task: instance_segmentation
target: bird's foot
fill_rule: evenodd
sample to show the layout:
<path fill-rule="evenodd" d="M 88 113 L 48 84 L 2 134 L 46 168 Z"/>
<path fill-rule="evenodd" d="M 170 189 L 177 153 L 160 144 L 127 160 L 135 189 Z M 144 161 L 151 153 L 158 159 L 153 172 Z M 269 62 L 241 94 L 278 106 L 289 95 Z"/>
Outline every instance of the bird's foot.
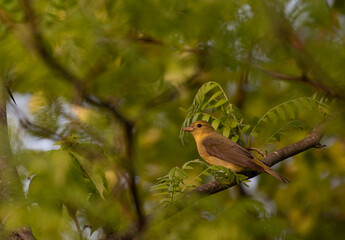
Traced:
<path fill-rule="evenodd" d="M 249 150 L 254 150 L 255 151 L 263 157 L 265 158 L 267 156 L 267 152 L 263 153 L 260 149 L 252 147 L 250 147 L 250 146 L 246 148 Z"/>

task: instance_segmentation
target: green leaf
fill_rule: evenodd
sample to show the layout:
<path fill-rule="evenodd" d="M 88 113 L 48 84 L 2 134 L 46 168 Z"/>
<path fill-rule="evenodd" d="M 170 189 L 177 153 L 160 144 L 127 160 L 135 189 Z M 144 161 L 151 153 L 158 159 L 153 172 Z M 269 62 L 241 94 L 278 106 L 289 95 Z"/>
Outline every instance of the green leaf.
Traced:
<path fill-rule="evenodd" d="M 227 137 L 228 138 L 230 134 L 230 127 L 227 126 L 223 128 L 223 136 Z"/>
<path fill-rule="evenodd" d="M 285 120 L 289 117 L 295 119 L 297 118 L 299 110 L 304 110 L 306 107 L 308 110 L 312 110 L 317 106 L 321 104 L 321 103 L 314 99 L 309 97 L 301 97 L 299 98 L 293 99 L 286 102 L 280 104 L 274 107 L 264 114 L 261 118 L 252 129 L 248 139 L 248 143 L 250 141 L 250 137 L 254 135 L 257 128 L 263 125 L 262 123 L 268 123 L 268 118 L 271 119 L 272 123 L 276 124 L 279 116 L 280 119 Z M 286 113 L 284 110 L 282 109 L 286 109 Z"/>
<path fill-rule="evenodd" d="M 238 122 L 232 119 L 230 119 L 230 127 L 233 128 L 237 127 L 239 124 Z"/>
<path fill-rule="evenodd" d="M 291 104 L 285 104 L 284 106 L 286 110 L 288 116 L 292 119 L 296 118 L 295 117 L 295 114 L 293 108 L 289 105 Z"/>
<path fill-rule="evenodd" d="M 167 203 L 171 203 L 171 202 L 169 198 L 166 198 L 162 199 L 162 200 L 157 203 L 159 204 Z"/>
<path fill-rule="evenodd" d="M 220 123 L 220 120 L 218 119 L 214 119 L 216 120 L 213 120 L 212 124 L 211 124 L 214 129 L 217 130 Z"/>
<path fill-rule="evenodd" d="M 275 124 L 277 123 L 277 117 L 275 113 L 273 112 L 269 112 L 268 115 L 272 122 Z"/>
<path fill-rule="evenodd" d="M 222 99 L 218 101 L 213 107 L 216 108 L 222 105 L 223 105 L 228 102 L 227 99 Z"/>
<path fill-rule="evenodd" d="M 210 102 L 215 99 L 217 98 L 215 97 L 218 97 L 221 93 L 222 95 L 223 91 L 218 91 L 216 92 L 212 95 L 208 101 L 209 102 Z"/>
<path fill-rule="evenodd" d="M 210 166 L 210 169 L 214 171 L 217 171 L 221 169 L 219 167 L 221 166 L 217 166 L 214 165 Z"/>
<path fill-rule="evenodd" d="M 301 98 L 298 100 L 301 104 L 302 105 L 310 110 L 314 109 L 313 108 L 313 104 L 312 106 L 311 101 L 309 101 L 309 98 Z"/>
<path fill-rule="evenodd" d="M 164 183 L 165 184 L 160 184 L 152 186 L 150 189 L 150 191 L 154 191 L 164 189 L 168 189 L 170 186 Z"/>
<path fill-rule="evenodd" d="M 203 113 L 203 115 L 202 120 L 203 120 L 208 122 L 211 116 L 211 115 Z"/>
<path fill-rule="evenodd" d="M 156 196 L 160 196 L 167 195 L 167 192 L 158 192 L 153 194 Z"/>
<path fill-rule="evenodd" d="M 277 112 L 279 117 L 283 120 L 286 120 L 286 116 L 284 112 L 281 107 L 280 107 L 276 109 Z"/>
<path fill-rule="evenodd" d="M 212 101 L 216 99 L 216 97 L 218 97 L 221 93 L 222 95 L 223 91 L 218 91 L 212 95 L 211 98 L 210 98 L 205 102 L 201 108 L 201 110 L 202 110 L 207 107 L 208 104 L 212 102 Z"/>
<path fill-rule="evenodd" d="M 168 174 L 170 180 L 171 179 L 172 179 L 176 172 L 177 167 L 175 167 L 171 169 Z"/>
<path fill-rule="evenodd" d="M 264 118 L 262 118 L 260 122 L 261 124 L 261 122 L 268 123 L 270 118 L 266 117 Z M 259 124 L 255 125 L 258 126 L 259 126 Z"/>
<path fill-rule="evenodd" d="M 206 164 L 205 163 L 205 162 L 198 159 L 194 159 L 194 160 L 189 161 L 185 163 L 182 167 L 182 169 L 185 169 L 185 167 L 192 163 L 196 163 L 202 165 Z"/>
<path fill-rule="evenodd" d="M 186 166 L 182 169 L 186 170 L 190 170 L 194 169 L 194 168 L 188 165 L 189 166 Z"/>
<path fill-rule="evenodd" d="M 242 184 L 248 188 L 249 188 L 249 185 L 245 182 L 247 181 L 241 181 Z"/>
<path fill-rule="evenodd" d="M 104 194 L 105 185 L 103 180 L 105 179 L 103 171 L 96 171 L 92 168 L 88 162 L 88 160 L 76 153 L 71 153 L 70 151 L 69 155 L 74 159 L 74 162 L 82 172 L 86 182 L 95 187 L 99 195 L 102 199 L 104 199 L 103 192 Z M 63 151 L 60 152 L 63 153 Z"/>
<path fill-rule="evenodd" d="M 235 142 L 237 142 L 239 138 L 239 135 L 236 135 L 232 137 L 231 140 Z"/>
<path fill-rule="evenodd" d="M 188 178 L 188 174 L 183 170 L 180 168 L 176 168 L 176 172 L 177 176 L 181 177 L 182 178 Z"/>
<path fill-rule="evenodd" d="M 205 95 L 201 94 L 201 92 L 198 92 L 196 96 L 195 95 L 194 107 L 196 107 L 196 105 L 200 105 L 203 101 L 204 100 L 204 96 Z"/>
<path fill-rule="evenodd" d="M 199 116 L 200 116 L 201 113 L 197 113 L 193 116 L 192 121 L 193 122 L 197 121 Z"/>
<path fill-rule="evenodd" d="M 211 90 L 218 85 L 219 84 L 217 84 L 213 82 L 209 82 L 203 85 L 204 89 L 204 94 L 205 94 Z"/>
<path fill-rule="evenodd" d="M 278 133 L 274 135 L 274 137 L 279 143 L 280 141 L 280 134 Z"/>
<path fill-rule="evenodd" d="M 266 145 L 267 144 L 272 143 L 275 141 L 280 141 L 280 137 L 282 134 L 286 134 L 289 133 L 295 129 L 304 129 L 304 123 L 300 121 L 296 120 L 292 120 L 283 125 L 278 129 L 269 137 L 266 140 L 263 144 L 262 146 Z"/>
<path fill-rule="evenodd" d="M 250 128 L 252 126 L 248 125 L 244 125 L 241 130 L 243 133 L 247 132 Z"/>
<path fill-rule="evenodd" d="M 188 111 L 186 108 L 180 107 L 179 106 L 179 110 L 185 113 L 189 112 Z"/>

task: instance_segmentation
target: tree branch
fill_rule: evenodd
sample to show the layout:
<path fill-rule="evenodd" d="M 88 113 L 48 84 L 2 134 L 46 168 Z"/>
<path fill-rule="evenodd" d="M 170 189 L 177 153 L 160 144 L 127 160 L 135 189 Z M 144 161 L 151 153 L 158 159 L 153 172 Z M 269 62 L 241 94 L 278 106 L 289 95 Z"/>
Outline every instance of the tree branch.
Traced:
<path fill-rule="evenodd" d="M 30 1 L 26 0 L 21 0 L 20 2 L 26 18 L 28 24 L 31 32 L 33 43 L 33 47 L 38 55 L 49 68 L 56 72 L 65 80 L 72 84 L 78 92 L 83 92 L 83 81 L 77 76 L 71 72 L 56 60 L 53 56 L 48 49 L 40 30 L 37 25 L 36 15 Z"/>
<path fill-rule="evenodd" d="M 134 152 L 134 136 L 135 128 L 134 124 L 121 113 L 115 105 L 102 101 L 96 97 L 88 94 L 83 86 L 85 81 L 74 74 L 64 66 L 58 62 L 48 50 L 43 37 L 37 25 L 37 20 L 31 2 L 26 0 L 21 0 L 21 3 L 32 34 L 34 43 L 34 48 L 37 54 L 50 69 L 56 72 L 66 81 L 73 85 L 83 99 L 96 106 L 109 110 L 114 116 L 124 127 L 127 150 L 126 154 L 128 162 L 127 165 L 127 170 L 129 174 L 129 184 L 132 197 L 135 207 L 139 223 L 139 231 L 144 227 L 145 220 L 142 211 L 141 205 L 135 180 L 134 159 L 133 160 Z"/>
<path fill-rule="evenodd" d="M 320 145 L 320 140 L 322 136 L 323 126 L 318 126 L 312 130 L 312 131 L 307 137 L 297 142 L 275 151 L 267 155 L 262 161 L 270 167 L 286 159 L 311 148 L 316 147 Z M 214 194 L 232 187 L 238 184 L 235 181 L 225 185 L 215 180 L 208 183 L 199 186 L 187 193 L 181 203 L 178 203 L 177 211 L 175 209 L 175 213 L 181 211 L 189 205 L 199 199 L 200 196 L 206 196 Z M 130 225 L 125 233 L 121 235 L 109 235 L 101 240 L 129 240 L 135 238 L 138 231 L 138 223 L 134 223 Z M 249 178 L 252 178 L 256 176 L 261 173 L 253 172 L 241 172 Z M 148 220 L 152 218 L 151 214 L 146 217 Z"/>
<path fill-rule="evenodd" d="M 307 76 L 303 74 L 301 75 L 303 76 L 293 76 L 280 73 L 272 71 L 266 70 L 260 67 L 256 67 L 266 74 L 273 78 L 291 82 L 298 82 L 310 85 L 311 86 L 318 90 L 322 91 L 328 95 L 336 98 L 344 100 L 344 95 L 337 92 L 333 90 L 324 84 L 320 82 L 312 80 L 312 79 Z"/>
<path fill-rule="evenodd" d="M 312 132 L 305 138 L 297 142 L 275 151 L 267 155 L 262 161 L 267 165 L 271 167 L 280 162 L 284 160 L 297 154 L 319 145 L 322 134 L 323 126 L 319 126 L 314 128 Z M 192 190 L 188 195 L 196 193 L 202 195 L 210 195 L 221 191 L 236 185 L 236 182 L 233 182 L 228 185 L 224 185 L 215 180 L 209 183 L 204 184 Z M 243 174 L 251 178 L 256 176 L 261 173 L 251 172 L 244 172 Z"/>
<path fill-rule="evenodd" d="M 296 62 L 302 73 L 302 76 L 298 77 L 290 76 L 278 73 L 266 71 L 267 74 L 272 76 L 272 77 L 287 81 L 302 82 L 310 85 L 317 89 L 322 91 L 331 96 L 341 100 L 345 100 L 343 89 L 339 84 L 332 89 L 325 85 L 324 82 L 336 84 L 338 81 L 332 77 L 329 73 L 323 70 L 323 67 L 315 57 L 312 52 L 308 51 L 305 43 L 296 31 L 290 22 L 285 16 L 284 12 L 285 6 L 281 3 L 265 0 L 263 2 L 267 12 L 267 15 L 277 36 L 293 55 Z M 310 79 L 306 74 L 307 72 L 311 73 L 315 80 Z"/>

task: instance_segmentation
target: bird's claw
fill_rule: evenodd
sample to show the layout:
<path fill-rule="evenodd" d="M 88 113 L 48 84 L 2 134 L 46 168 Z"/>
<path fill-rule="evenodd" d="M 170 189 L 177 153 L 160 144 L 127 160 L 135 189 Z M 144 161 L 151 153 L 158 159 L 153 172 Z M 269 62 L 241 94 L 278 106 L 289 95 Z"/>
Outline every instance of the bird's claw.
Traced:
<path fill-rule="evenodd" d="M 253 150 L 257 152 L 259 154 L 265 158 L 267 156 L 267 152 L 266 150 L 264 154 L 260 149 L 259 149 L 252 147 L 249 146 L 247 149 L 249 150 Z"/>

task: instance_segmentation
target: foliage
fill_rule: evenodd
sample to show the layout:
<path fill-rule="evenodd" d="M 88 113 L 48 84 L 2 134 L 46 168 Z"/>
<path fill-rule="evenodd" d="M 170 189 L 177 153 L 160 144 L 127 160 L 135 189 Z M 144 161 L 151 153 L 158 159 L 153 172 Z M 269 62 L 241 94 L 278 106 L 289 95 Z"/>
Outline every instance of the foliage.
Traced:
<path fill-rule="evenodd" d="M 313 97 L 302 97 L 290 100 L 289 100 L 274 107 L 266 112 L 257 122 L 252 128 L 248 138 L 248 144 L 250 141 L 250 136 L 258 136 L 260 130 L 265 124 L 269 124 L 271 131 L 273 131 L 272 135 L 268 137 L 265 141 L 263 145 L 272 142 L 272 140 L 280 141 L 281 135 L 286 134 L 293 129 L 306 129 L 308 124 L 308 118 L 303 123 L 303 117 L 306 118 L 306 112 L 308 113 L 307 115 L 314 114 L 310 112 L 312 111 L 320 116 L 316 119 L 316 123 L 312 121 L 312 124 L 321 124 L 328 115 L 329 111 L 328 107 L 320 101 Z M 313 127 L 314 126 L 309 126 L 309 129 Z M 303 114 L 305 116 L 299 116 Z"/>
<path fill-rule="evenodd" d="M 194 98 L 192 105 L 186 110 L 186 117 L 183 123 L 180 132 L 180 138 L 183 139 L 185 133 L 182 128 L 188 126 L 193 122 L 200 120 L 210 121 L 211 124 L 215 130 L 221 130 L 223 135 L 227 137 L 231 136 L 231 140 L 237 142 L 240 137 L 242 137 L 242 134 L 248 130 L 250 126 L 243 124 L 243 118 L 242 114 L 237 107 L 230 103 L 226 94 L 222 88 L 218 83 L 214 82 L 207 82 L 201 86 Z"/>
<path fill-rule="evenodd" d="M 192 104 L 187 110 L 181 109 L 187 114 L 180 130 L 180 137 L 182 141 L 186 133 L 181 128 L 188 126 L 192 123 L 198 120 L 202 120 L 209 121 L 214 129 L 221 131 L 225 137 L 230 137 L 232 141 L 237 142 L 240 138 L 243 145 L 244 143 L 245 133 L 251 129 L 251 131 L 248 135 L 248 145 L 252 136 L 258 136 L 260 129 L 266 127 L 265 124 L 269 124 L 269 128 L 274 133 L 265 140 L 263 146 L 275 140 L 280 141 L 281 135 L 294 128 L 301 129 L 306 129 L 307 123 L 302 121 L 303 117 L 301 113 L 307 113 L 312 114 L 319 113 L 319 119 L 316 120 L 320 122 L 329 115 L 329 108 L 322 102 L 325 99 L 317 100 L 316 95 L 312 97 L 301 97 L 283 102 L 267 111 L 263 116 L 252 125 L 242 123 L 246 122 L 242 113 L 235 105 L 231 104 L 226 94 L 219 84 L 215 82 L 207 82 L 201 86 L 195 96 Z M 212 92 L 213 88 L 217 91 Z"/>
<path fill-rule="evenodd" d="M 21 226 L 29 226 L 37 239 L 97 239 L 124 231 L 143 214 L 157 213 L 140 237 L 153 239 L 344 239 L 345 207 L 345 146 L 344 142 L 345 58 L 345 9 L 343 1 L 241 0 L 196 1 L 118 0 L 23 1 L 3 0 L 0 4 L 0 111 L 0 162 L 16 168 L 17 174 L 0 167 L 0 185 L 6 184 L 6 174 L 14 174 L 20 187 L 16 188 L 21 197 L 11 198 L 17 194 L 4 196 L 5 188 L 0 190 L 0 238 Z M 179 129 L 198 119 L 209 121 L 218 132 L 244 146 L 251 146 L 270 152 L 301 140 L 318 124 L 324 124 L 324 137 L 321 142 L 327 148 L 307 150 L 279 164 L 277 171 L 292 181 L 285 185 L 264 173 L 250 181 L 249 188 L 234 188 L 200 199 L 177 213 L 169 212 L 170 207 L 178 209 L 178 200 L 195 187 L 211 180 L 211 175 L 220 181 L 234 178 L 245 183 L 243 178 L 224 169 L 189 160 L 198 158 L 195 144 Z M 168 208 L 156 208 L 161 198 Z M 16 104 L 8 96 L 7 91 L 12 91 Z M 11 149 L 7 149 L 6 137 L 9 136 Z M 178 139 L 179 131 L 184 147 Z M 8 125 L 4 124 L 6 113 Z"/>
<path fill-rule="evenodd" d="M 264 114 L 254 126 L 242 124 L 244 118 L 240 111 L 237 107 L 230 103 L 225 93 L 219 84 L 215 82 L 207 82 L 201 86 L 194 98 L 192 105 L 186 110 L 182 109 L 186 112 L 186 117 L 180 130 L 180 138 L 183 139 L 184 133 L 183 128 L 198 120 L 202 120 L 209 121 L 215 130 L 221 130 L 224 136 L 229 137 L 232 131 L 234 135 L 230 138 L 234 141 L 240 139 L 244 139 L 244 134 L 248 129 L 252 129 L 249 135 L 248 142 L 251 136 L 257 135 L 258 129 L 263 128 L 263 125 L 269 123 L 272 130 L 278 128 L 272 135 L 267 138 L 264 144 L 280 141 L 281 136 L 290 132 L 295 128 L 300 129 L 306 129 L 306 123 L 298 120 L 299 112 L 314 111 L 318 111 L 326 118 L 328 109 L 326 105 L 314 98 L 308 97 L 302 97 L 287 101 L 274 107 Z M 197 187 L 193 184 L 196 180 L 202 182 L 201 175 L 212 175 L 219 181 L 225 184 L 235 180 L 238 184 L 242 183 L 247 186 L 246 182 L 247 178 L 243 175 L 233 172 L 229 169 L 221 166 L 209 166 L 191 180 L 189 184 L 185 184 L 185 180 L 191 177 L 185 170 L 189 169 L 193 169 L 189 163 L 198 163 L 208 166 L 198 160 L 193 160 L 184 164 L 182 168 L 176 167 L 172 168 L 167 175 L 159 178 L 157 183 L 150 190 L 160 190 L 161 192 L 155 195 L 165 195 L 160 203 L 165 203 L 170 204 L 182 197 L 187 189 Z"/>
<path fill-rule="evenodd" d="M 221 166 L 211 166 L 204 162 L 197 159 L 186 162 L 181 168 L 177 167 L 172 168 L 167 175 L 159 178 L 157 183 L 151 187 L 151 191 L 161 191 L 155 194 L 157 196 L 163 195 L 164 198 L 158 204 L 171 204 L 181 199 L 185 193 L 189 190 L 196 187 L 197 182 L 202 183 L 202 176 L 208 176 L 212 175 L 215 179 L 225 185 L 235 181 L 239 184 L 242 183 L 247 187 L 249 186 L 245 183 L 249 181 L 246 176 L 233 172 L 229 169 Z M 191 163 L 195 163 L 203 166 L 203 170 L 195 176 L 191 176 L 186 170 L 191 170 L 195 169 L 191 165 Z"/>

